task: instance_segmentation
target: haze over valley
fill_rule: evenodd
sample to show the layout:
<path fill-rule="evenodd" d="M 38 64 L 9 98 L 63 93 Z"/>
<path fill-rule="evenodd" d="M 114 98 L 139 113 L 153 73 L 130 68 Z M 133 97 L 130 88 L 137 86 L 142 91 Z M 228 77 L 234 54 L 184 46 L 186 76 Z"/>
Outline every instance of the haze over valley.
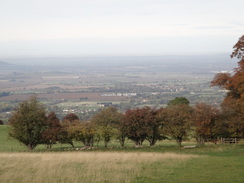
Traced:
<path fill-rule="evenodd" d="M 108 57 L 78 57 L 66 58 L 62 57 L 58 58 L 53 57 L 49 58 L 5 59 L 0 62 L 0 82 L 1 117 L 5 118 L 17 102 L 27 99 L 30 95 L 35 94 L 52 110 L 55 110 L 61 117 L 68 112 L 75 112 L 84 118 L 89 117 L 88 113 L 94 113 L 96 110 L 105 105 L 115 105 L 123 110 L 133 107 L 138 107 L 148 105 L 158 107 L 166 105 L 168 101 L 178 96 L 183 96 L 188 98 L 192 105 L 198 102 L 203 102 L 219 106 L 226 92 L 215 87 L 210 87 L 210 82 L 216 73 L 223 72 L 232 71 L 236 64 L 235 60 L 231 60 L 228 54 L 220 55 L 200 55 L 168 56 Z"/>

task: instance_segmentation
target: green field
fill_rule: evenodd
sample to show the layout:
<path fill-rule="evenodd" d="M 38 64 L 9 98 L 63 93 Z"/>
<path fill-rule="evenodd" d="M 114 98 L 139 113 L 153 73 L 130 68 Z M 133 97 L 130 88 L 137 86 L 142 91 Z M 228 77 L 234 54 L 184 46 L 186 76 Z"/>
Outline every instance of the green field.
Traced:
<path fill-rule="evenodd" d="M 242 183 L 244 179 L 244 145 L 212 145 L 208 144 L 203 147 L 199 147 L 192 149 L 183 149 L 170 142 L 163 142 L 152 148 L 145 146 L 142 148 L 135 148 L 129 143 L 125 149 L 115 148 L 97 148 L 93 150 L 79 151 L 63 151 L 64 146 L 56 145 L 53 152 L 46 151 L 44 146 L 40 146 L 33 152 L 25 152 L 26 148 L 13 139 L 9 139 L 7 135 L 8 130 L 8 126 L 0 126 L 0 179 L 2 183 L 16 182 L 20 183 L 29 182 L 43 182 L 47 183 L 60 182 L 91 182 L 89 183 L 102 182 L 112 183 L 119 182 L 139 182 L 152 183 L 156 182 L 161 183 L 190 183 L 194 182 L 199 183 L 228 183 L 232 182 L 238 183 Z"/>

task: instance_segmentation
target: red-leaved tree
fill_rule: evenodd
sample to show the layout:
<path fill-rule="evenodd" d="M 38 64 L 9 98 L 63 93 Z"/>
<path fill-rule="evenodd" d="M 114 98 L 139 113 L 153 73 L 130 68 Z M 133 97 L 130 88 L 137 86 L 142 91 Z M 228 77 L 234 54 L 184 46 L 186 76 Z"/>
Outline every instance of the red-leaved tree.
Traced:
<path fill-rule="evenodd" d="M 42 133 L 42 140 L 45 145 L 46 143 L 47 148 L 51 149 L 52 145 L 56 143 L 59 139 L 59 136 L 61 129 L 60 121 L 59 120 L 55 113 L 56 112 L 50 112 L 47 117 L 47 127 Z"/>
<path fill-rule="evenodd" d="M 234 69 L 233 73 L 217 73 L 211 83 L 212 85 L 213 86 L 219 86 L 219 87 L 227 90 L 228 91 L 226 96 L 223 101 L 222 106 L 223 114 L 225 115 L 231 134 L 231 136 L 236 137 L 243 137 L 244 135 L 244 34 L 243 36 L 239 38 L 238 42 L 234 45 L 233 50 L 231 57 L 236 57 L 240 59 L 238 63 L 238 67 Z"/>
<path fill-rule="evenodd" d="M 200 103 L 195 105 L 193 118 L 196 134 L 196 139 L 199 145 L 204 145 L 205 141 L 209 140 L 215 142 L 218 134 L 214 130 L 217 125 L 218 119 L 220 112 L 218 109 L 210 105 L 208 105 L 204 103 Z"/>

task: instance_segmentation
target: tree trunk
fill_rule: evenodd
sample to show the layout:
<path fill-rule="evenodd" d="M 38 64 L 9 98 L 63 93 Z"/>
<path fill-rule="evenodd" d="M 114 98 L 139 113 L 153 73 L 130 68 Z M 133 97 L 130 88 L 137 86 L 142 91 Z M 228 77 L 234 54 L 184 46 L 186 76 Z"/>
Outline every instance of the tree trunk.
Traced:
<path fill-rule="evenodd" d="M 121 135 L 118 139 L 122 148 L 124 148 L 125 142 L 125 135 Z"/>
<path fill-rule="evenodd" d="M 156 144 L 157 140 L 158 139 L 154 138 L 150 141 L 149 140 L 150 146 L 154 146 Z"/>
<path fill-rule="evenodd" d="M 198 143 L 198 145 L 204 145 L 205 143 L 205 141 L 203 137 L 201 136 L 199 137 L 196 138 L 196 139 Z"/>
<path fill-rule="evenodd" d="M 141 147 L 142 145 L 143 140 L 141 139 L 137 139 L 135 142 L 136 146 Z"/>
<path fill-rule="evenodd" d="M 180 137 L 178 138 L 177 139 L 177 144 L 180 146 L 182 146 L 182 138 Z"/>
<path fill-rule="evenodd" d="M 74 148 L 74 145 L 72 141 L 69 142 L 72 147 Z"/>
<path fill-rule="evenodd" d="M 109 147 L 108 146 L 109 141 L 106 139 L 105 138 L 104 143 L 105 147 Z"/>
<path fill-rule="evenodd" d="M 34 151 L 33 150 L 35 146 L 34 145 L 29 143 L 27 146 L 30 151 Z"/>

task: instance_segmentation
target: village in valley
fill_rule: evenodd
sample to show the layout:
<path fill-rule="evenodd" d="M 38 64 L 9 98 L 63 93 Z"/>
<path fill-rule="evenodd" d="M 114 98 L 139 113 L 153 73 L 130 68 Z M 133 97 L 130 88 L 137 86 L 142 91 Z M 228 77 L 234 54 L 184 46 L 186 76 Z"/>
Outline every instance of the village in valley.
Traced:
<path fill-rule="evenodd" d="M 133 57 L 129 59 L 125 57 L 124 62 L 116 64 L 116 58 L 108 58 L 109 68 L 99 67 L 99 58 L 90 64 L 82 65 L 85 58 L 80 58 L 80 63 L 77 64 L 78 57 L 73 62 L 76 67 L 59 64 L 55 65 L 42 65 L 41 67 L 31 66 L 23 66 L 2 62 L 1 70 L 5 72 L 0 73 L 0 105 L 1 109 L 0 116 L 7 124 L 7 119 L 18 102 L 28 99 L 29 96 L 35 94 L 46 105 L 48 109 L 56 112 L 61 119 L 68 113 L 72 112 L 77 114 L 82 119 L 87 120 L 97 111 L 102 107 L 113 106 L 118 108 L 122 111 L 131 108 L 146 106 L 160 107 L 164 106 L 175 97 L 179 97 L 184 96 L 189 100 L 191 105 L 201 102 L 204 102 L 212 105 L 219 106 L 225 95 L 226 91 L 216 87 L 211 87 L 210 83 L 213 77 L 216 72 L 226 72 L 234 67 L 235 63 L 230 61 L 227 57 L 217 56 L 213 58 L 204 56 L 203 58 L 193 57 L 186 57 L 183 61 L 181 57 L 172 57 L 176 60 L 179 59 L 178 64 L 172 65 L 165 57 L 145 57 Z M 189 65 L 181 64 L 188 61 Z M 194 59 L 203 61 L 197 63 Z M 55 60 L 58 64 L 59 57 Z M 65 61 L 70 61 L 67 57 Z M 60 59 L 62 64 L 64 60 Z M 223 59 L 226 60 L 223 65 Z"/>

